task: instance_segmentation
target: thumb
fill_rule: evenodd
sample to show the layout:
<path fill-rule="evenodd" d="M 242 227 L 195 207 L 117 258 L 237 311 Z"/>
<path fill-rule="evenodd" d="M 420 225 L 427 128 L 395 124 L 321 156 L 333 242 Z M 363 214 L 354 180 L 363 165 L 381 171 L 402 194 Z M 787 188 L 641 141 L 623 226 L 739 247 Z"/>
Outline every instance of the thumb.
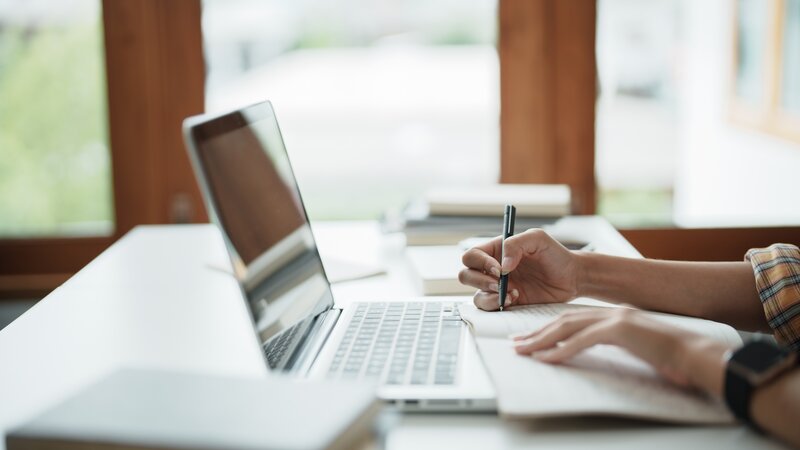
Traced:
<path fill-rule="evenodd" d="M 516 269 L 524 256 L 537 252 L 542 244 L 547 235 L 542 229 L 532 229 L 523 233 L 507 238 L 503 243 L 503 257 L 501 263 L 501 273 L 506 274 L 511 272 Z"/>

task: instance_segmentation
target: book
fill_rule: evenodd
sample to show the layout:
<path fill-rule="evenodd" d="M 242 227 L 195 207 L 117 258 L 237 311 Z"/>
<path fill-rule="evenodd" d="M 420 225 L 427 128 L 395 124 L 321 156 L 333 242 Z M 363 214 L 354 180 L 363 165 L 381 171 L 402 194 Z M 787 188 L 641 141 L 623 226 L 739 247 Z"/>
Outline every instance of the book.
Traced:
<path fill-rule="evenodd" d="M 513 204 L 517 210 L 517 218 L 530 217 L 560 217 L 570 214 L 571 200 L 571 192 L 568 185 L 560 184 L 496 184 L 485 186 L 453 187 L 434 188 L 425 193 L 424 200 L 428 206 L 430 215 L 451 216 L 502 216 L 503 209 L 506 204 Z"/>
<path fill-rule="evenodd" d="M 531 228 L 538 228 L 555 223 L 558 219 L 570 213 L 570 188 L 566 185 L 536 185 L 499 184 L 479 187 L 444 188 L 432 189 L 425 194 L 423 199 L 411 202 L 400 212 L 387 211 L 381 222 L 384 232 L 404 232 L 407 245 L 453 245 L 464 239 L 477 236 L 490 237 L 499 235 L 502 227 L 502 217 L 504 205 L 512 202 L 517 208 L 516 229 L 521 231 Z"/>
<path fill-rule="evenodd" d="M 649 365 L 616 346 L 598 345 L 584 351 L 564 364 L 554 365 L 541 362 L 531 357 L 516 354 L 508 335 L 531 331 L 548 323 L 564 312 L 577 309 L 608 307 L 573 304 L 543 304 L 512 307 L 502 312 L 484 312 L 468 304 L 460 309 L 462 318 L 467 321 L 476 338 L 478 349 L 495 387 L 499 412 L 502 416 L 516 419 L 566 416 L 599 415 L 628 417 L 676 423 L 717 424 L 734 424 L 733 417 L 721 402 L 699 392 L 675 386 L 662 378 Z M 706 320 L 660 313 L 646 312 L 652 318 L 714 338 L 732 345 L 741 345 L 741 339 L 736 331 L 729 326 Z"/>
<path fill-rule="evenodd" d="M 264 379 L 241 379 L 183 373 L 123 369 L 112 374 L 8 432 L 5 440 L 8 450 L 83 448 L 116 450 L 153 448 L 170 449 L 196 448 L 211 449 L 351 449 L 373 444 L 372 427 L 381 406 L 371 386 L 353 383 L 306 381 L 277 375 Z"/>
<path fill-rule="evenodd" d="M 381 223 L 384 232 L 403 232 L 406 238 L 406 245 L 454 245 L 464 239 L 472 237 L 493 237 L 500 234 L 502 226 L 502 213 L 498 216 L 438 216 L 430 215 L 426 204 L 419 202 L 412 202 L 406 206 L 401 214 L 386 214 Z M 535 217 L 521 218 L 517 217 L 516 228 L 520 231 L 532 228 L 539 228 L 556 223 L 558 217 Z"/>
<path fill-rule="evenodd" d="M 411 246 L 434 245 L 454 245 L 463 240 L 472 237 L 494 237 L 499 235 L 502 227 L 502 217 L 492 217 L 433 216 L 423 219 L 408 219 L 402 229 L 406 239 L 406 245 Z M 516 218 L 516 229 L 520 232 L 532 228 L 540 228 L 555 223 L 556 218 Z"/>
<path fill-rule="evenodd" d="M 466 267 L 461 263 L 463 254 L 470 247 L 484 243 L 487 239 L 473 238 L 461 242 L 457 245 L 406 246 L 405 252 L 411 271 L 415 276 L 418 289 L 422 295 L 472 295 L 476 292 L 476 288 L 462 284 L 458 279 L 459 272 Z M 591 251 L 590 244 L 585 241 L 558 240 L 570 250 L 580 250 Z"/>
<path fill-rule="evenodd" d="M 461 284 L 458 279 L 458 274 L 464 267 L 461 261 L 463 250 L 460 246 L 417 246 L 415 247 L 407 247 L 405 252 L 411 268 L 416 276 L 418 289 L 422 295 L 471 295 L 475 293 L 476 288 Z"/>

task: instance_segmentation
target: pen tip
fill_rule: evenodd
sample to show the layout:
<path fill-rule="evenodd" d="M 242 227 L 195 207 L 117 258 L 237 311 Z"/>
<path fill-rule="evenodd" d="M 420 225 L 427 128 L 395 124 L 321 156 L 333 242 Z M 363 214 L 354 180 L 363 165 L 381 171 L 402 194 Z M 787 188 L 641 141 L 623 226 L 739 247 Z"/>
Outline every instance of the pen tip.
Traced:
<path fill-rule="evenodd" d="M 504 308 L 502 307 L 504 306 L 500 306 L 500 311 L 502 312 Z"/>

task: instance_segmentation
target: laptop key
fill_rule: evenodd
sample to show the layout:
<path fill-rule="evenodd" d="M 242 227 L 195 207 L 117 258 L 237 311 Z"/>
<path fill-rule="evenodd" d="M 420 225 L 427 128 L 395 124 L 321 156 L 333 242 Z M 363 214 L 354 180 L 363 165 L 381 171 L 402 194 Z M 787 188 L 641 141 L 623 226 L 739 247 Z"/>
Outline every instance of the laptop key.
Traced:
<path fill-rule="evenodd" d="M 420 385 L 431 384 L 451 384 L 455 381 L 461 331 L 463 327 L 456 305 L 438 302 L 427 303 L 414 302 L 410 303 L 381 303 L 359 304 L 329 368 L 329 376 L 341 378 L 360 378 L 383 379 L 384 383 L 393 385 L 404 384 Z"/>

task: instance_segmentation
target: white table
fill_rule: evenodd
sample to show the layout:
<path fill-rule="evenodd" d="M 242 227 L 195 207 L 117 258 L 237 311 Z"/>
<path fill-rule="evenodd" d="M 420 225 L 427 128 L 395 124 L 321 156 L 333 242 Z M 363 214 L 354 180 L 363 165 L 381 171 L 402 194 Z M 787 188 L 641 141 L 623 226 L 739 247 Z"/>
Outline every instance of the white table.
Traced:
<path fill-rule="evenodd" d="M 267 373 L 239 289 L 229 273 L 230 267 L 219 232 L 209 224 L 184 226 L 142 226 L 131 232 L 0 333 L 0 430 L 6 430 L 74 391 L 120 366 L 159 368 L 262 378 Z M 785 448 L 777 442 L 759 436 L 743 427 L 678 427 L 625 420 L 595 419 L 505 422 L 490 414 L 416 414 L 403 416 L 387 438 L 389 449 L 411 449 L 586 448 L 597 449 Z M 334 285 L 334 292 L 341 307 L 346 300 L 381 300 L 416 295 L 402 256 L 402 236 L 382 236 L 374 222 L 341 222 L 314 226 L 324 260 L 333 258 L 384 265 L 388 274 Z M 559 225 L 559 232 L 594 241 L 598 251 L 637 257 L 638 253 L 605 221 L 595 217 L 568 218 Z"/>

